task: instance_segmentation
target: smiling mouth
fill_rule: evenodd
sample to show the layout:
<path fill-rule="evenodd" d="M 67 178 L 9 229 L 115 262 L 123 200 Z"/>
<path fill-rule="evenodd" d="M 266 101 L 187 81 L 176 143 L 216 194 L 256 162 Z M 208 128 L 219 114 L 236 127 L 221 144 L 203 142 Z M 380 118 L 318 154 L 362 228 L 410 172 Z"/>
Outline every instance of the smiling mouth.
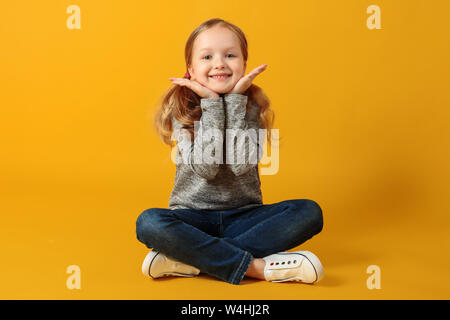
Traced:
<path fill-rule="evenodd" d="M 222 81 L 232 76 L 230 75 L 222 75 L 218 76 L 208 76 L 211 78 L 217 80 Z"/>

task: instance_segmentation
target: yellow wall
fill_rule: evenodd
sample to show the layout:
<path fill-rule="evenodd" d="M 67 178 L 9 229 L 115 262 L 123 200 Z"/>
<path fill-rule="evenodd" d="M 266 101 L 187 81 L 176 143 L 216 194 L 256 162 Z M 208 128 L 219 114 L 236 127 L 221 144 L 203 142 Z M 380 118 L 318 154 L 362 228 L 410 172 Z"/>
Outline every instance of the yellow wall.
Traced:
<path fill-rule="evenodd" d="M 332 0 L 310 1 L 197 1 L 58 1 L 5 2 L 1 8 L 0 90 L 2 147 L 1 160 L 0 299 L 246 299 L 449 298 L 449 160 L 449 93 L 450 83 L 448 1 L 336 1 Z M 191 31 L 201 22 L 217 16 L 238 25 L 247 35 L 249 43 L 248 71 L 266 62 L 269 67 L 254 81 L 267 92 L 276 115 L 275 127 L 282 137 L 279 173 L 261 177 L 264 204 L 299 198 L 312 198 L 322 206 L 325 222 L 323 232 L 298 248 L 316 252 L 325 266 L 326 278 L 316 286 L 297 284 L 275 284 L 249 280 L 242 286 L 233 286 L 206 276 L 192 279 L 147 280 L 140 272 L 141 262 L 148 250 L 135 237 L 136 216 L 149 207 L 167 207 L 175 172 L 168 147 L 157 138 L 151 123 L 158 98 L 171 84 L 168 78 L 184 75 L 184 45 Z M 381 8 L 381 29 L 368 30 L 366 8 L 374 3 Z M 381 269 L 381 290 L 368 290 L 366 268 L 375 264 Z M 76 264 L 81 270 L 81 290 L 68 290 L 66 268 Z M 67 6 L 77 4 L 81 10 L 81 29 L 67 29 Z"/>

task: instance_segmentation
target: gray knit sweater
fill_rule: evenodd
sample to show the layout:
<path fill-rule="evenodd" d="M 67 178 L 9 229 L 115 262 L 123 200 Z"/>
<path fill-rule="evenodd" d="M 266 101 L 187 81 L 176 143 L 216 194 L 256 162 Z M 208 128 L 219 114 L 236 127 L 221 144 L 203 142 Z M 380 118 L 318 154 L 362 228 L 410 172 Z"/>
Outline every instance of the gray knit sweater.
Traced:
<path fill-rule="evenodd" d="M 246 112 L 248 96 L 240 94 L 225 94 L 217 98 L 201 98 L 200 103 L 202 115 L 199 121 L 195 125 L 196 130 L 193 143 L 189 138 L 189 134 L 176 119 L 172 118 L 173 130 L 172 139 L 177 141 L 176 170 L 174 185 L 169 201 L 168 209 L 177 209 L 188 208 L 200 210 L 214 210 L 218 211 L 259 206 L 263 205 L 260 179 L 258 169 L 258 163 L 262 157 L 263 133 L 259 117 L 260 108 L 256 103 L 251 104 L 249 112 Z M 229 133 L 234 134 L 241 132 L 247 132 L 247 138 L 240 139 L 238 134 L 235 140 Z M 198 155 L 213 157 L 216 161 L 201 161 Z M 235 156 L 229 156 L 232 146 Z M 207 132 L 215 134 L 208 137 Z M 250 148 L 252 142 L 254 147 Z"/>

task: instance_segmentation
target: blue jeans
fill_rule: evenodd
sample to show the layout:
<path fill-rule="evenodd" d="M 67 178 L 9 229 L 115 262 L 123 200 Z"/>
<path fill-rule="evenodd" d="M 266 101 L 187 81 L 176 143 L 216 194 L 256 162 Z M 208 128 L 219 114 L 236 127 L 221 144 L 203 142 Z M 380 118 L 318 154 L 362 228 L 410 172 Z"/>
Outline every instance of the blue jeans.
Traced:
<path fill-rule="evenodd" d="M 260 258 L 296 247 L 320 232 L 323 227 L 323 221 L 322 210 L 316 202 L 306 199 L 296 199 L 244 209 L 235 209 L 223 211 L 180 209 L 173 210 L 161 208 L 153 208 L 143 211 L 139 216 L 136 222 L 136 229 L 137 239 L 148 247 L 161 252 L 174 259 L 197 268 L 203 272 L 232 284 L 240 284 L 253 258 Z"/>

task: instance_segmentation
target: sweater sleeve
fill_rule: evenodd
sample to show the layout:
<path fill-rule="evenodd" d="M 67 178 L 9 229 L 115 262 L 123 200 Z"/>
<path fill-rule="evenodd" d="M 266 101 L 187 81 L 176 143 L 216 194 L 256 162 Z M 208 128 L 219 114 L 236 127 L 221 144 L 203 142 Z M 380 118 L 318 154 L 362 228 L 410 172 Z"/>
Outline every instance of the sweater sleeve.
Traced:
<path fill-rule="evenodd" d="M 243 175 L 252 169 L 257 166 L 263 155 L 263 141 L 259 141 L 259 129 L 261 128 L 259 116 L 260 108 L 256 103 L 252 103 L 248 113 L 246 110 L 248 99 L 247 95 L 237 94 L 224 94 L 226 121 L 226 129 L 234 129 L 232 130 L 227 130 L 226 141 L 226 162 L 233 173 L 237 176 Z M 236 155 L 237 160 L 235 162 L 234 155 Z"/>
<path fill-rule="evenodd" d="M 172 136 L 177 142 L 178 151 L 177 158 L 177 164 L 181 163 L 189 166 L 194 173 L 207 180 L 211 180 L 215 178 L 220 168 L 220 163 L 223 163 L 223 134 L 225 122 L 225 117 L 222 97 L 216 98 L 201 98 L 200 103 L 202 111 L 202 115 L 199 121 L 197 130 L 194 134 L 194 142 L 190 142 L 190 134 L 188 130 L 182 127 L 182 124 L 178 122 L 175 118 L 172 118 L 173 130 Z M 214 144 L 219 146 L 219 148 L 213 147 L 213 145 L 208 137 L 207 133 L 214 135 Z M 205 161 L 205 153 L 208 158 L 214 158 L 214 161 Z"/>

